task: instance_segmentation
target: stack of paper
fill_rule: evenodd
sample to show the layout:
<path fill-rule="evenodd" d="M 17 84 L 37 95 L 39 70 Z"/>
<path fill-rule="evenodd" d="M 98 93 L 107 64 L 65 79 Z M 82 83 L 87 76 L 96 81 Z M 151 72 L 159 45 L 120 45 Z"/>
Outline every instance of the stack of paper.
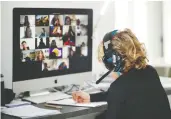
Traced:
<path fill-rule="evenodd" d="M 19 100 L 13 100 L 10 104 L 6 104 L 5 106 L 10 108 L 13 107 L 21 106 L 26 105 L 30 105 L 32 103 L 28 102 Z"/>
<path fill-rule="evenodd" d="M 48 115 L 52 115 L 60 113 L 60 111 L 56 110 L 52 110 L 39 108 L 32 105 L 23 105 L 25 106 L 20 106 L 11 108 L 7 108 L 2 110 L 2 113 L 18 117 L 26 118 L 31 117 L 36 117 Z"/>
<path fill-rule="evenodd" d="M 50 101 L 46 103 L 51 104 L 63 105 L 74 106 L 87 107 L 96 107 L 100 106 L 105 105 L 108 103 L 106 102 L 98 102 L 84 103 L 77 103 L 72 99 L 62 99 L 64 100 L 54 101 Z"/>

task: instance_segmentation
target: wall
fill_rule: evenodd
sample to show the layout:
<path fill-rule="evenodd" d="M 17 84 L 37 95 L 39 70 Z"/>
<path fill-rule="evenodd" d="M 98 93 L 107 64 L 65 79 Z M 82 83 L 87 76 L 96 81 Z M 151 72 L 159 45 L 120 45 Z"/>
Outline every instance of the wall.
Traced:
<path fill-rule="evenodd" d="M 171 1 L 163 1 L 163 34 L 164 38 L 163 36 L 164 40 L 164 56 L 165 62 L 171 65 L 171 51 L 170 53 L 171 49 L 171 34 L 170 36 L 171 30 L 170 32 L 171 24 L 171 13 L 170 15 L 171 7 Z"/>
<path fill-rule="evenodd" d="M 149 57 L 151 60 L 155 60 L 157 58 L 161 57 L 161 53 L 162 49 L 161 42 L 163 36 L 162 36 L 163 31 L 162 26 L 163 22 L 162 24 L 162 1 L 152 2 L 154 1 L 151 1 L 147 2 L 147 37 L 149 49 L 148 51 Z"/>
<path fill-rule="evenodd" d="M 0 51 L 2 51 L 1 46 L 1 13 L 0 16 Z M 2 52 L 0 52 L 0 74 L 1 72 L 1 56 Z M 0 2 L 0 12 L 1 10 L 1 0 Z"/>
<path fill-rule="evenodd" d="M 95 24 L 97 21 L 99 17 L 100 11 L 104 3 L 103 1 L 97 1 L 91 2 L 87 1 L 79 2 L 81 1 L 73 2 L 72 1 L 66 2 L 68 1 L 60 2 L 46 2 L 42 1 L 44 2 L 2 2 L 2 7 L 1 11 L 2 19 L 1 18 L 3 25 L 2 23 L 2 28 L 3 30 L 1 31 L 2 35 L 2 73 L 4 74 L 5 78 L 5 86 L 9 88 L 12 88 L 12 41 L 13 43 L 12 34 L 12 27 L 13 27 L 12 23 L 13 19 L 12 15 L 12 11 L 14 7 L 39 7 L 44 8 L 42 7 L 49 8 L 89 8 L 93 9 L 93 23 Z M 100 40 L 101 40 L 105 32 L 108 31 L 112 30 L 114 27 L 114 14 L 113 1 L 110 5 L 109 3 L 108 10 L 107 8 L 106 13 L 101 20 L 99 24 L 99 25 L 101 29 L 99 31 L 98 29 L 96 41 L 93 38 L 93 43 L 96 44 L 98 44 L 100 38 Z M 96 57 L 95 52 L 96 50 L 92 50 L 94 51 L 93 54 L 93 71 L 97 70 L 96 66 L 95 68 Z M 94 45 L 93 48 L 95 49 L 97 46 L 98 45 Z"/>

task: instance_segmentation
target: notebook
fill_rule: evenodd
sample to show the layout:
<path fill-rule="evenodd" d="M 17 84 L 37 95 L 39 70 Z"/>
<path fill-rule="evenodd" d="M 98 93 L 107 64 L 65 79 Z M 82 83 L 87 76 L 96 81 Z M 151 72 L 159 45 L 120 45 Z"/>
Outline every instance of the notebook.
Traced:
<path fill-rule="evenodd" d="M 37 117 L 41 116 L 50 115 L 58 114 L 61 112 L 57 110 L 52 110 L 40 108 L 36 107 L 32 105 L 24 105 L 22 106 L 15 107 L 11 108 L 8 108 L 2 109 L 2 113 L 13 116 L 18 117 L 26 118 L 31 117 Z"/>
<path fill-rule="evenodd" d="M 69 98 L 71 99 L 65 99 L 57 101 L 50 101 L 46 103 L 50 104 L 63 105 L 73 106 L 84 107 L 98 107 L 103 105 L 107 105 L 107 102 L 98 102 L 84 103 L 76 103 L 73 99 Z"/>

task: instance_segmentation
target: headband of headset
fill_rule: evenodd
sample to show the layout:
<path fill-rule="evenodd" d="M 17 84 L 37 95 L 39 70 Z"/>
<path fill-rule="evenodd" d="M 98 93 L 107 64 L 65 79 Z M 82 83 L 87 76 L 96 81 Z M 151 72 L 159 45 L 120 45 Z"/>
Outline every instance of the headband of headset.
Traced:
<path fill-rule="evenodd" d="M 103 61 L 105 65 L 108 70 L 113 70 L 115 72 L 121 72 L 123 71 L 123 67 L 124 63 L 121 56 L 120 55 L 117 51 L 113 49 L 112 40 L 114 36 L 118 33 L 118 30 L 114 30 L 114 31 L 108 33 L 104 36 L 103 40 L 103 44 L 104 54 Z"/>

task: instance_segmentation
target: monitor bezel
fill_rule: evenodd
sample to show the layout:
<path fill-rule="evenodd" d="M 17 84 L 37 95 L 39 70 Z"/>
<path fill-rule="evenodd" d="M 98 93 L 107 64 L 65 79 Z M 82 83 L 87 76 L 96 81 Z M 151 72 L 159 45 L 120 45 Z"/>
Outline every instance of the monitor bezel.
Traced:
<path fill-rule="evenodd" d="M 19 77 L 20 76 L 15 76 L 19 74 L 15 72 L 17 72 L 18 64 L 22 62 L 19 62 L 20 52 L 19 43 L 20 41 L 16 39 L 20 39 L 20 33 L 19 35 L 20 29 L 20 15 L 40 15 L 49 14 L 47 15 L 54 14 L 84 14 L 88 15 L 88 50 L 88 65 L 87 63 L 88 69 L 85 71 L 81 71 L 81 70 L 76 72 L 68 71 L 70 72 L 66 71 L 62 72 L 59 76 L 71 74 L 78 73 L 82 73 L 92 71 L 92 35 L 93 13 L 92 9 L 82 9 L 64 8 L 14 8 L 13 11 L 13 82 L 20 81 L 24 81 L 21 79 L 15 79 Z M 36 79 L 41 78 L 45 78 L 49 77 L 58 76 L 53 74 L 54 75 L 49 75 L 45 77 L 36 77 Z M 27 80 L 31 80 L 33 79 L 29 79 Z M 57 11 L 59 12 L 56 12 Z"/>

